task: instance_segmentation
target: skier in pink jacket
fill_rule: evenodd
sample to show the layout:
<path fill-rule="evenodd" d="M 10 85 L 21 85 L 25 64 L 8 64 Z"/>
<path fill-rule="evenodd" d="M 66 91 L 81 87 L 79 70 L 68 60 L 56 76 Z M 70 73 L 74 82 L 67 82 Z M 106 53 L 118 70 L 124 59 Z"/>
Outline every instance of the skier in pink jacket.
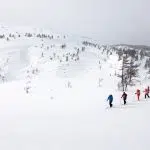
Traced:
<path fill-rule="evenodd" d="M 145 100 L 147 96 L 149 99 L 149 92 L 148 88 L 144 88 L 146 89 L 143 91 L 145 94 Z"/>

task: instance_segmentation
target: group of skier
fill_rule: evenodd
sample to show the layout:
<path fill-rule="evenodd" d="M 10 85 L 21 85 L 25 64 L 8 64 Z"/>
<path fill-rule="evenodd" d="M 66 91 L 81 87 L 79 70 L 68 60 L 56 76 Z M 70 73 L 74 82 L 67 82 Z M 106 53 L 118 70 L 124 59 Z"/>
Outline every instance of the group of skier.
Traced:
<path fill-rule="evenodd" d="M 147 89 L 146 87 L 143 92 L 144 92 L 145 100 L 147 97 L 150 98 L 149 93 L 150 93 L 150 89 L 148 85 Z M 110 94 L 107 99 L 108 102 L 109 100 L 109 106 L 112 107 L 113 106 L 112 101 L 113 103 L 113 96 L 114 95 Z M 121 97 L 123 100 L 125 106 L 127 102 L 126 103 L 127 97 L 127 93 L 125 92 L 124 91 Z M 135 95 L 136 94 L 138 102 L 140 99 L 141 91 L 138 89 L 137 88 Z"/>

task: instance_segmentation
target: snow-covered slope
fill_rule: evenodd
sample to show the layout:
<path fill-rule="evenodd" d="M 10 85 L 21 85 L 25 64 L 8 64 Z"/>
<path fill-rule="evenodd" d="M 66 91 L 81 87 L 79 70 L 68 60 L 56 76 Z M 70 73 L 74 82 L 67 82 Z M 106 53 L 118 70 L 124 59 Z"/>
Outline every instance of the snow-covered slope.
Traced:
<path fill-rule="evenodd" d="M 149 47 L 143 46 L 119 45 L 100 46 L 96 41 L 86 38 L 68 35 L 56 34 L 48 30 L 27 28 L 22 27 L 18 28 L 0 27 L 0 36 L 2 36 L 0 40 L 0 76 L 2 80 L 0 86 L 0 138 L 0 149 L 5 150 L 51 150 L 100 150 L 110 150 L 115 149 L 120 150 L 130 150 L 134 149 L 139 150 L 150 150 L 149 141 L 150 134 L 149 132 L 150 120 L 148 116 L 150 104 L 150 100 L 145 100 L 142 92 L 141 97 L 141 101 L 137 103 L 135 93 L 136 88 L 143 90 L 144 87 L 149 85 L 149 81 L 147 71 L 149 70 L 144 69 L 145 63 L 149 58 Z M 119 73 L 121 61 L 118 57 L 122 55 L 122 52 L 126 53 L 134 58 L 136 63 L 140 63 L 138 80 L 133 87 L 128 88 L 128 97 L 127 106 L 122 106 L 121 93 L 118 89 L 119 78 L 115 75 Z M 106 101 L 108 94 L 113 94 L 114 98 L 114 108 L 110 109 L 106 109 L 108 102 Z M 135 59 L 132 55 L 136 56 Z"/>

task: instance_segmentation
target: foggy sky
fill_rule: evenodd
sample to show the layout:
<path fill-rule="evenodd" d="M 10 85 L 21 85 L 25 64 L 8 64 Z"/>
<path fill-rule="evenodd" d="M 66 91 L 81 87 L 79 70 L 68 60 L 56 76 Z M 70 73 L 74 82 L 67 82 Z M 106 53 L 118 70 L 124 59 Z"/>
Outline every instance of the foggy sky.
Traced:
<path fill-rule="evenodd" d="M 0 22 L 4 23 L 8 25 L 20 25 L 40 27 L 49 28 L 55 31 L 59 31 L 67 33 L 71 33 L 79 35 L 91 37 L 98 40 L 103 44 L 109 43 L 110 44 L 117 44 L 121 43 L 134 44 L 143 44 L 150 45 L 150 0 L 3 0 L 5 1 L 0 0 Z"/>

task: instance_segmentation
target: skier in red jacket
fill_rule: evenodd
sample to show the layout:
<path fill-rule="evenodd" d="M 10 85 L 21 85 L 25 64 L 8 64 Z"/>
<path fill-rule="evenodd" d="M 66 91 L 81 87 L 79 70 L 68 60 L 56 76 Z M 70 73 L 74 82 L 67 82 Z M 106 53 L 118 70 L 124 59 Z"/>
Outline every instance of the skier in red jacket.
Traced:
<path fill-rule="evenodd" d="M 135 94 L 137 94 L 137 98 L 139 102 L 140 93 L 140 90 L 138 88 Z"/>

